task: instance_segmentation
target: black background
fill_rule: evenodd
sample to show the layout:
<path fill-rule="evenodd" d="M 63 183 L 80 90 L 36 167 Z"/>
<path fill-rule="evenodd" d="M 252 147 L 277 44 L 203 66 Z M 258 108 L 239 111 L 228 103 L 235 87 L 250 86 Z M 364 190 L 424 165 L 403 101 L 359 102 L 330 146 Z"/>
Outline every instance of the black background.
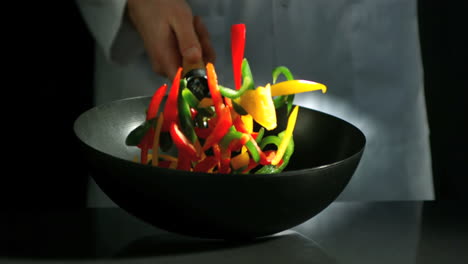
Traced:
<path fill-rule="evenodd" d="M 431 144 L 436 195 L 436 199 L 467 199 L 466 190 L 468 183 L 468 174 L 467 170 L 468 160 L 468 69 L 466 63 L 468 56 L 468 44 L 465 35 L 467 23 L 466 13 L 462 2 L 448 2 L 419 0 L 419 13 L 420 35 L 424 69 L 425 73 L 425 82 L 426 102 L 431 133 Z"/>
<path fill-rule="evenodd" d="M 2 203 L 12 208 L 79 207 L 85 207 L 87 176 L 72 129 L 73 123 L 79 114 L 92 106 L 92 95 L 94 52 L 94 42 L 80 14 L 74 1 L 43 1 L 35 6 L 28 5 L 11 8 L 13 14 L 4 32 L 4 44 L 10 47 L 4 49 L 4 56 L 12 61 L 3 60 L 8 67 L 4 81 L 2 134 L 5 157 L 2 188 Z M 467 198 L 462 193 L 468 184 L 466 168 L 468 164 L 468 142 L 467 117 L 468 110 L 466 58 L 468 45 L 464 39 L 466 32 L 466 18 L 460 2 L 420 1 L 418 5 L 421 43 L 425 76 L 425 88 L 431 134 L 431 142 L 436 198 L 442 200 Z"/>

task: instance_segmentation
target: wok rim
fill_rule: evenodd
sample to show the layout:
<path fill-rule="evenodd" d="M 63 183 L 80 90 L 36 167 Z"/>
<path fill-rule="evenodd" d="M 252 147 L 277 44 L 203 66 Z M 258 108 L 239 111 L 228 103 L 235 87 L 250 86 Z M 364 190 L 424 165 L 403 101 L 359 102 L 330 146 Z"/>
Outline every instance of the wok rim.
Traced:
<path fill-rule="evenodd" d="M 363 142 L 361 147 L 351 155 L 343 159 L 333 162 L 333 163 L 321 165 L 309 168 L 294 170 L 286 170 L 280 173 L 264 174 L 265 173 L 259 174 L 237 174 L 192 172 L 181 170 L 157 167 L 149 165 L 144 165 L 140 163 L 130 160 L 114 156 L 98 149 L 92 146 L 86 142 L 78 135 L 77 130 L 78 124 L 80 120 L 90 113 L 99 109 L 113 104 L 142 99 L 148 99 L 152 96 L 144 95 L 142 96 L 129 97 L 108 102 L 93 107 L 80 114 L 76 119 L 73 125 L 73 130 L 80 143 L 102 155 L 110 157 L 111 159 L 120 161 L 143 169 L 151 169 L 154 174 L 158 171 L 166 172 L 167 171 L 172 172 L 176 171 L 180 173 L 186 173 L 194 175 L 198 177 L 205 176 L 212 176 L 214 175 L 224 177 L 239 177 L 259 178 L 284 177 L 301 175 L 315 171 L 319 171 L 331 168 L 355 159 L 359 156 L 361 156 L 367 143 L 365 135 L 361 130 L 351 123 L 333 115 L 317 110 L 311 108 L 307 108 L 299 105 L 300 108 L 312 111 L 340 121 L 345 123 L 358 133 Z"/>

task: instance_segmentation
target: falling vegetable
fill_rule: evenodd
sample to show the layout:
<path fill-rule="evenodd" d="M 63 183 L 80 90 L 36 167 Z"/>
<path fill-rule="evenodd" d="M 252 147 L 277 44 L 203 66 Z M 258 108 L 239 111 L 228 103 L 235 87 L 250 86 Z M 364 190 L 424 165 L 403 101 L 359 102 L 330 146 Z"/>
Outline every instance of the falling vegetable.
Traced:
<path fill-rule="evenodd" d="M 244 57 L 245 42 L 246 34 L 246 29 L 245 24 L 236 24 L 231 26 L 231 47 L 232 59 L 233 71 L 235 86 L 235 90 L 239 90 L 241 86 L 241 67 L 242 61 Z"/>
<path fill-rule="evenodd" d="M 294 94 L 321 90 L 323 94 L 328 90 L 325 85 L 311 81 L 294 79 L 289 69 L 283 66 L 276 67 L 272 74 L 272 84 L 267 83 L 263 86 L 255 86 L 253 76 L 248 61 L 244 58 L 245 36 L 245 24 L 236 24 L 231 27 L 231 42 L 233 73 L 235 89 L 219 85 L 215 66 L 208 62 L 205 70 L 207 83 L 206 97 L 197 97 L 187 85 L 187 79 L 182 76 L 183 68 L 179 68 L 173 80 L 163 109 L 160 109 L 168 87 L 164 85 L 157 89 L 151 99 L 144 122 L 129 133 L 125 142 L 128 146 L 135 146 L 141 148 L 139 162 L 145 165 L 197 172 L 214 173 L 248 173 L 267 174 L 281 172 L 286 168 L 294 152 L 294 129 L 299 117 L 299 106 L 293 106 Z M 285 106 L 288 118 L 285 130 L 279 131 L 276 111 Z M 285 77 L 286 81 L 276 82 L 281 74 Z M 166 150 L 176 153 L 169 155 Z"/>
<path fill-rule="evenodd" d="M 286 128 L 285 133 L 276 153 L 275 157 L 271 162 L 272 165 L 277 165 L 280 161 L 283 156 L 288 145 L 292 137 L 293 131 L 294 130 L 297 118 L 299 106 L 295 106 L 295 107 L 290 115 L 288 119 L 287 127 Z"/>
<path fill-rule="evenodd" d="M 271 91 L 270 84 L 268 84 L 264 87 L 259 86 L 254 90 L 249 90 L 244 93 L 236 102 L 249 114 L 253 117 L 253 119 L 268 130 L 276 128 L 277 124 L 275 107 L 273 101 Z"/>
<path fill-rule="evenodd" d="M 318 83 L 310 81 L 304 80 L 288 80 L 290 81 L 286 81 L 275 84 L 271 86 L 271 95 L 274 96 L 289 95 L 313 91 L 320 90 L 323 92 L 321 93 L 326 93 L 327 88 L 325 85 Z"/>

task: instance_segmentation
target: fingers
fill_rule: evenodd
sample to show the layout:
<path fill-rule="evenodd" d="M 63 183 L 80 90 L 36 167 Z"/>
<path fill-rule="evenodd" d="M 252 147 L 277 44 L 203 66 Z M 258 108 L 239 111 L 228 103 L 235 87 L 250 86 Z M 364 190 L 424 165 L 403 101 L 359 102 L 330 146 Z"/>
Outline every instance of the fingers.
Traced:
<path fill-rule="evenodd" d="M 161 75 L 171 78 L 175 75 L 177 68 L 181 62 L 181 57 L 178 49 L 176 37 L 168 23 L 151 23 L 149 19 L 148 22 L 140 26 L 140 32 L 145 48 L 150 59 L 153 71 Z"/>
<path fill-rule="evenodd" d="M 173 79 L 176 73 L 178 68 L 181 64 L 182 58 L 179 52 L 178 47 L 177 40 L 171 28 L 167 26 L 165 29 L 158 32 L 158 36 L 156 38 L 163 41 L 158 41 L 158 43 L 154 43 L 154 45 L 151 53 L 149 53 L 152 62 L 153 70 L 158 73 L 169 78 L 169 79 Z"/>
<path fill-rule="evenodd" d="M 191 65 L 197 67 L 204 67 L 204 62 L 213 62 L 215 58 L 215 53 L 211 43 L 207 29 L 200 18 L 193 17 L 192 12 L 185 0 L 128 0 L 127 5 L 130 19 L 142 37 L 146 50 L 150 58 L 153 69 L 156 73 L 173 78 L 179 66 Z"/>
<path fill-rule="evenodd" d="M 203 60 L 205 63 L 209 62 L 214 63 L 216 58 L 216 54 L 214 49 L 211 43 L 211 39 L 210 38 L 209 33 L 206 27 L 199 16 L 195 16 L 194 19 L 194 24 L 195 30 L 198 36 L 202 51 Z"/>
<path fill-rule="evenodd" d="M 173 16 L 170 22 L 176 36 L 179 49 L 181 55 L 184 61 L 189 64 L 196 64 L 202 62 L 202 55 L 201 46 L 196 32 L 193 23 L 193 18 L 192 13 L 190 8 L 186 5 L 187 6 L 181 6 L 178 12 L 178 16 Z"/>

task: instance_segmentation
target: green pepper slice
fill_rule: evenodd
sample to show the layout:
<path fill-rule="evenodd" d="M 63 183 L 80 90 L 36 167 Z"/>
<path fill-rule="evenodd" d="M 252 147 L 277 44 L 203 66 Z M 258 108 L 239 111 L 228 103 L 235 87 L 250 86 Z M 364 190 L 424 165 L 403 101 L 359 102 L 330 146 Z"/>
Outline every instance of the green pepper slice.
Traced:
<path fill-rule="evenodd" d="M 294 94 L 292 95 L 279 96 L 273 99 L 274 104 L 276 109 L 280 108 L 286 104 L 287 106 L 287 111 L 288 115 L 291 112 L 293 100 L 294 100 Z M 276 81 L 280 74 L 283 74 L 288 81 L 293 80 L 294 80 L 294 78 L 291 72 L 287 67 L 283 66 L 278 66 L 273 70 L 272 74 L 273 80 L 273 84 L 277 82 Z"/>
<path fill-rule="evenodd" d="M 242 63 L 242 72 L 243 82 L 241 88 L 238 90 L 236 90 L 219 85 L 218 85 L 220 92 L 223 96 L 231 99 L 235 99 L 241 96 L 246 91 L 250 89 L 255 89 L 253 78 L 247 59 L 244 58 L 243 62 Z"/>
<path fill-rule="evenodd" d="M 194 122 L 192 119 L 192 117 L 189 103 L 184 99 L 187 98 L 183 96 L 179 96 L 178 99 L 178 113 L 180 125 L 183 132 L 192 143 L 193 143 L 197 140 L 197 136 L 195 131 L 194 128 Z M 184 87 L 182 90 L 182 94 L 184 94 L 184 91 L 188 91 L 191 93 L 188 89 Z"/>
<path fill-rule="evenodd" d="M 282 158 L 283 162 L 280 166 L 270 165 L 266 165 L 261 168 L 254 173 L 258 174 L 267 174 L 278 173 L 284 170 L 288 164 L 292 155 L 294 152 L 294 147 L 295 147 L 293 138 L 291 138 L 288 145 Z M 272 136 L 277 138 L 277 139 L 275 139 L 271 138 L 264 142 L 270 142 L 276 145 L 278 138 L 279 139 L 280 141 L 284 134 L 284 131 L 278 135 L 278 137 L 274 136 Z"/>

